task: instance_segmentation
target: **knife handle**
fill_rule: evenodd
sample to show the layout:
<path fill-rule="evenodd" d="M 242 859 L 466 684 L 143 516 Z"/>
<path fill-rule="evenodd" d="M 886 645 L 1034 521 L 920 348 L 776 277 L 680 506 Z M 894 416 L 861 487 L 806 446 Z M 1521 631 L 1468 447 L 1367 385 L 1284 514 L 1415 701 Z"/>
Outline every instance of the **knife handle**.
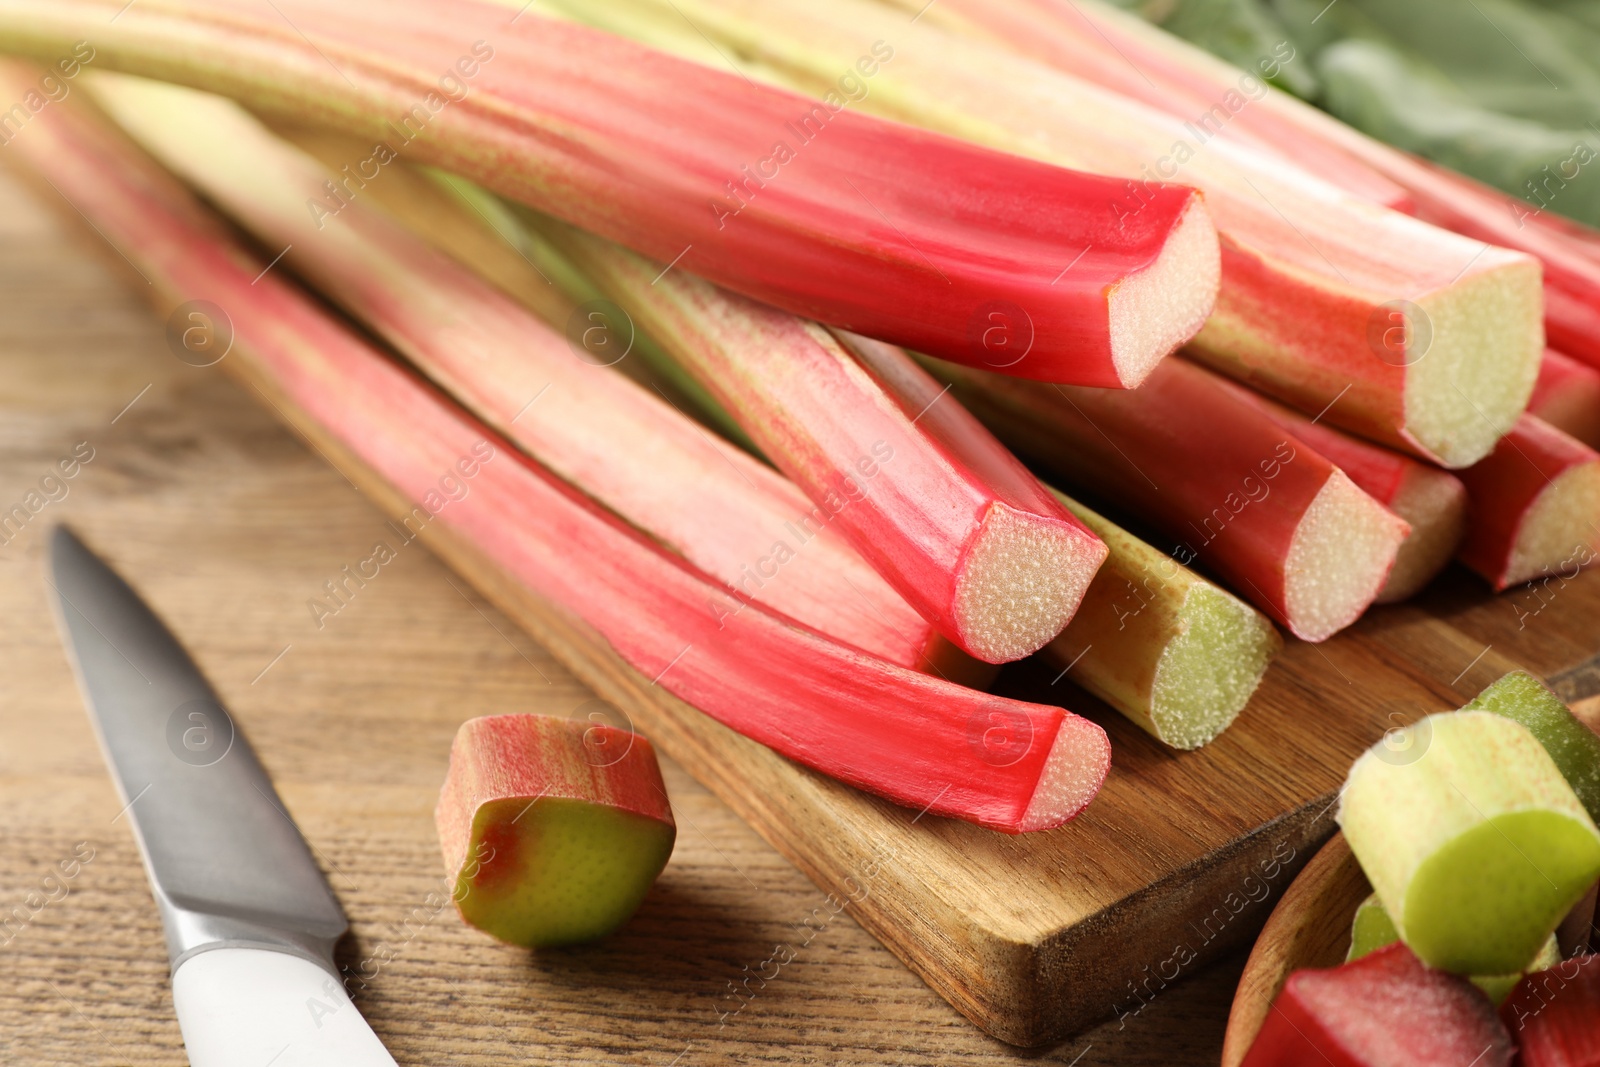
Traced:
<path fill-rule="evenodd" d="M 172 977 L 173 997 L 191 1067 L 335 1067 L 396 1067 L 395 1062 L 355 1007 L 342 985 L 325 968 L 301 956 L 258 948 L 219 948 L 200 952 L 181 962 Z"/>

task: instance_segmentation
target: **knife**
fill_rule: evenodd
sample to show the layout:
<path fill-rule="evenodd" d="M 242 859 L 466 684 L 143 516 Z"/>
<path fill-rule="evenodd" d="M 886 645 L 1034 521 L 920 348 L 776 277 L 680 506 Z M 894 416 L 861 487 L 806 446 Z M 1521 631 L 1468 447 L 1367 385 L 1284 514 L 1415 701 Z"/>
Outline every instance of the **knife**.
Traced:
<path fill-rule="evenodd" d="M 100 743 L 131 824 L 162 919 L 171 965 L 174 1004 L 191 1065 L 201 1067 L 394 1067 L 395 1062 L 351 1002 L 333 959 L 333 948 L 349 927 L 344 913 L 251 747 L 178 641 L 129 586 L 63 525 L 51 537 L 48 568 L 58 623 Z"/>

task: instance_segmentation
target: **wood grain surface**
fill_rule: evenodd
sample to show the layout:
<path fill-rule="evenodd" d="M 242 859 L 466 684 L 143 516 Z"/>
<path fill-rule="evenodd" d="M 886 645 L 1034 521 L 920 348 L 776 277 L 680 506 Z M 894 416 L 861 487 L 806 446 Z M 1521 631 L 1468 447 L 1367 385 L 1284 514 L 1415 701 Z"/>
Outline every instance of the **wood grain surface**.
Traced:
<path fill-rule="evenodd" d="M 781 856 L 676 765 L 666 769 L 682 831 L 674 860 L 633 924 L 605 946 L 537 955 L 492 944 L 433 906 L 443 882 L 430 817 L 454 726 L 471 715 L 519 710 L 582 714 L 597 696 L 421 546 L 411 546 L 319 628 L 306 603 L 384 533 L 381 513 L 270 416 L 250 390 L 170 356 L 159 320 L 137 302 L 138 275 L 117 278 L 10 182 L 0 187 L 0 509 L 22 500 L 82 441 L 95 455 L 0 553 L 0 656 L 0 891 L 11 895 L 0 1042 L 16 1063 L 182 1062 L 155 912 L 47 614 L 36 552 L 48 523 L 68 519 L 142 590 L 194 653 L 253 741 L 345 903 L 355 927 L 342 958 L 366 982 L 357 999 L 401 1062 L 982 1062 L 1027 1057 L 979 1033 L 938 995 L 1012 1040 L 1046 1043 L 1101 1017 L 1110 1020 L 1042 1053 L 1069 1063 L 1215 1063 L 1238 965 L 1206 966 L 1255 934 L 1270 902 L 1331 828 L 1328 801 L 1353 756 L 1390 726 L 1460 703 L 1513 661 L 1545 674 L 1588 658 L 1600 615 L 1600 587 L 1588 577 L 1498 599 L 1456 574 L 1421 606 L 1384 610 L 1325 646 L 1292 643 L 1238 727 L 1201 753 L 1174 755 L 1047 674 L 1009 672 L 1010 691 L 1063 697 L 1112 732 L 1118 768 L 1090 813 L 1064 830 L 1015 840 L 874 803 L 776 760 L 709 741 L 717 732 L 661 714 L 639 724 L 784 848 Z M 891 860 L 865 896 L 841 911 L 826 893 L 886 846 Z M 83 843 L 94 855 L 64 887 L 45 879 Z M 502 597 L 520 623 L 538 628 L 537 610 Z M 739 784 L 765 758 L 761 792 Z M 627 705 L 625 674 L 605 694 Z M 914 964 L 926 986 L 874 938 Z M 541 639 L 570 640 L 551 622 Z"/>

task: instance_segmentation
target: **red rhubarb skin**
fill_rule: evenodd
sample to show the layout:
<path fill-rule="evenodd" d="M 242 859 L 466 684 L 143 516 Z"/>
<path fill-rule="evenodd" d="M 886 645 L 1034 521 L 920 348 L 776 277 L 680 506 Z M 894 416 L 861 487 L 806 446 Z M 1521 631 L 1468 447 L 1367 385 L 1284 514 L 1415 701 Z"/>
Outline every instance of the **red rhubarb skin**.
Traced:
<path fill-rule="evenodd" d="M 1285 430 L 1207 370 L 1180 358 L 1165 360 L 1135 392 L 1034 385 L 970 371 L 958 371 L 956 390 L 970 407 L 993 416 L 990 421 L 1009 442 L 1093 494 L 1116 502 L 1173 539 L 1179 560 L 1195 560 L 1221 575 L 1230 587 L 1293 631 L 1297 625 L 1287 610 L 1285 565 L 1291 543 L 1305 512 L 1337 468 L 1329 460 Z M 1217 510 L 1228 517 L 1218 532 Z"/>
<path fill-rule="evenodd" d="M 1456 473 L 1468 489 L 1467 535 L 1457 555 L 1462 562 L 1489 581 L 1497 591 L 1510 585 L 1508 570 L 1528 512 L 1558 476 L 1575 467 L 1600 461 L 1600 453 L 1534 416 L 1524 414 L 1485 460 Z M 1572 548 L 1576 551 L 1589 542 L 1590 532 L 1586 530 Z"/>
<path fill-rule="evenodd" d="M 474 816 L 484 804 L 507 799 L 570 799 L 614 808 L 660 822 L 675 833 L 675 823 L 654 750 L 645 737 L 606 725 L 546 716 L 520 714 L 477 717 L 462 724 L 453 742 L 449 768 L 434 815 L 446 866 L 454 881 L 468 861 Z"/>
<path fill-rule="evenodd" d="M 271 381 L 307 432 L 329 435 L 417 507 L 407 521 L 448 526 L 507 574 L 607 642 L 628 664 L 668 691 L 733 729 L 802 764 L 899 804 L 1009 832 L 1041 828 L 1025 818 L 1059 734 L 1075 759 L 1076 796 L 1086 805 L 1110 768 L 1109 743 L 1101 727 L 1061 709 L 997 698 L 903 669 L 817 634 L 790 619 L 735 599 L 725 587 L 655 545 L 492 433 L 415 376 L 391 362 L 238 246 L 190 194 L 118 133 L 71 102 L 52 105 L 15 144 L 19 160 L 51 181 L 146 276 L 161 310 L 188 300 L 210 300 L 227 311 L 236 338 L 228 358 L 246 364 L 248 377 Z M 9 65 L 0 81 L 7 93 L 22 94 L 37 80 L 37 71 Z M 448 476 L 470 487 L 460 500 L 444 497 L 440 482 Z"/>
<path fill-rule="evenodd" d="M 1527 975 L 1500 1008 L 1500 1017 L 1519 1046 L 1519 1067 L 1600 1067 L 1600 956 L 1586 955 L 1570 959 L 1548 970 Z"/>
<path fill-rule="evenodd" d="M 1404 944 L 1396 943 L 1340 967 L 1326 970 L 1301 970 L 1290 976 L 1241 1067 L 1508 1067 L 1513 1061 L 1514 1045 L 1489 1000 L 1466 979 L 1426 968 Z"/>
<path fill-rule="evenodd" d="M 274 247 L 290 246 L 287 260 L 472 410 L 554 471 L 725 584 L 809 626 L 901 666 L 927 670 L 935 630 L 850 545 L 833 524 L 795 532 L 812 506 L 803 491 L 764 464 L 712 435 L 623 375 L 579 359 L 566 338 L 447 256 L 434 250 L 370 203 L 356 199 L 320 229 L 304 205 L 321 197 L 326 173 L 320 165 L 264 133 L 237 148 L 250 154 L 251 180 L 244 182 L 193 167 L 207 194 Z"/>
<path fill-rule="evenodd" d="M 1552 348 L 1547 348 L 1541 361 L 1540 372 L 1527 411 L 1592 447 L 1600 444 L 1600 370 L 1570 357 Z"/>
<path fill-rule="evenodd" d="M 46 6 L 0 4 L 0 45 L 51 59 L 81 38 L 95 42 L 97 65 L 174 80 L 234 96 L 268 113 L 285 114 L 395 143 L 396 129 L 371 116 L 400 117 L 432 93 L 441 106 L 404 151 L 409 160 L 438 164 L 640 252 L 794 313 L 982 367 L 994 359 L 980 342 L 993 309 L 1027 317 L 1035 343 L 1008 374 L 1105 386 L 1122 385 L 1111 358 L 1108 297 L 1122 279 L 1152 264 L 1197 194 L 1183 186 L 1155 186 L 1148 207 L 1120 223 L 1104 206 L 1123 193 L 1123 182 L 1031 161 L 843 109 L 827 118 L 821 134 L 802 143 L 790 128 L 821 104 L 581 27 L 474 0 L 399 0 L 331 5 L 288 0 L 269 6 L 243 0 L 151 0 L 120 11 L 120 0 L 65 0 Z M 443 105 L 438 82 L 478 39 L 491 43 L 493 59 L 480 64 L 463 99 Z M 727 182 L 745 180 L 743 166 L 770 177 L 734 216 Z"/>
<path fill-rule="evenodd" d="M 992 510 L 1001 504 L 1032 515 L 1103 559 L 1106 550 L 976 419 L 956 416 L 959 405 L 948 398 L 939 405 L 940 388 L 898 348 L 877 343 L 868 349 L 874 369 L 857 360 L 826 329 L 692 278 L 663 279 L 651 284 L 660 266 L 633 256 L 607 254 L 580 239 L 579 248 L 597 254 L 602 269 L 646 316 L 655 337 L 677 339 L 679 356 L 768 456 L 919 613 L 965 651 L 984 658 L 956 615 L 956 600 L 966 561 Z"/>

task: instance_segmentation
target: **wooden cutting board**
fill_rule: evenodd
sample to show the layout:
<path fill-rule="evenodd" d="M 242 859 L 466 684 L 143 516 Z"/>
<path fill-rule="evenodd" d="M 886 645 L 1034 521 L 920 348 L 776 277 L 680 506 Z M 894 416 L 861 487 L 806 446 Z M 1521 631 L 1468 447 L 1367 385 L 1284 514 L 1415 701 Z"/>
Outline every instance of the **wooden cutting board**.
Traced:
<path fill-rule="evenodd" d="M 1016 695 L 1061 700 L 1105 725 L 1115 745 L 1115 768 L 1101 797 L 1080 820 L 1051 833 L 1008 837 L 886 805 L 800 769 L 684 706 L 616 659 L 592 634 L 501 580 L 493 566 L 434 530 L 428 546 L 715 793 L 827 893 L 799 924 L 822 923 L 841 907 L 952 1004 L 988 1032 L 1017 1045 L 1046 1045 L 1109 1016 L 1118 1032 L 1170 1009 L 1169 988 L 1255 934 L 1275 897 L 1332 829 L 1330 800 L 1353 756 L 1389 727 L 1462 702 L 1514 661 L 1546 674 L 1587 659 L 1599 643 L 1587 639 L 1600 621 L 1600 578 L 1552 583 L 1539 594 L 1493 599 L 1468 576 L 1453 573 L 1424 604 L 1377 611 L 1352 630 L 1320 646 L 1290 643 L 1235 729 L 1199 753 L 1172 753 L 1048 672 L 1025 668 L 1008 672 L 1003 688 Z M 154 376 L 169 389 L 163 419 L 132 416 L 165 463 L 188 461 L 216 473 L 255 479 L 212 488 L 215 500 L 238 508 L 238 493 L 273 491 L 272 463 L 224 463 L 197 450 L 216 443 L 193 430 L 172 397 L 191 404 L 216 398 L 174 372 L 155 323 L 146 324 L 145 352 L 101 367 L 136 404 L 153 402 L 138 387 Z M 730 1009 L 763 1002 L 781 946 L 750 958 L 715 999 L 709 1029 L 723 1029 Z M 318 765 L 381 783 L 388 736 L 380 732 Z M 285 523 L 315 522 L 294 499 L 266 506 L 267 520 L 242 540 L 255 548 L 305 535 L 274 528 L 269 516 L 278 508 Z M 390 512 L 410 508 L 324 442 L 312 443 Z M 141 462 L 137 448 L 101 465 L 136 490 L 142 478 L 160 485 L 160 464 Z M 29 363 L 26 375 L 47 394 L 80 388 L 71 376 Z M 118 560 L 118 525 L 89 526 L 90 542 Z M 182 539 L 128 553 L 183 555 Z M 57 655 L 41 614 L 30 639 Z M 30 441 L 28 457 L 48 466 L 50 445 Z M 459 689 L 467 702 L 482 699 L 463 670 Z M 142 535 L 169 528 L 147 515 Z M 204 493 L 186 515 L 203 522 Z M 98 306 L 77 306 L 74 315 L 106 314 Z M 282 451 L 280 441 L 264 436 L 255 445 Z M 867 1011 L 859 1022 L 870 1029 L 879 1017 Z M 338 687 L 337 669 L 317 682 Z"/>

